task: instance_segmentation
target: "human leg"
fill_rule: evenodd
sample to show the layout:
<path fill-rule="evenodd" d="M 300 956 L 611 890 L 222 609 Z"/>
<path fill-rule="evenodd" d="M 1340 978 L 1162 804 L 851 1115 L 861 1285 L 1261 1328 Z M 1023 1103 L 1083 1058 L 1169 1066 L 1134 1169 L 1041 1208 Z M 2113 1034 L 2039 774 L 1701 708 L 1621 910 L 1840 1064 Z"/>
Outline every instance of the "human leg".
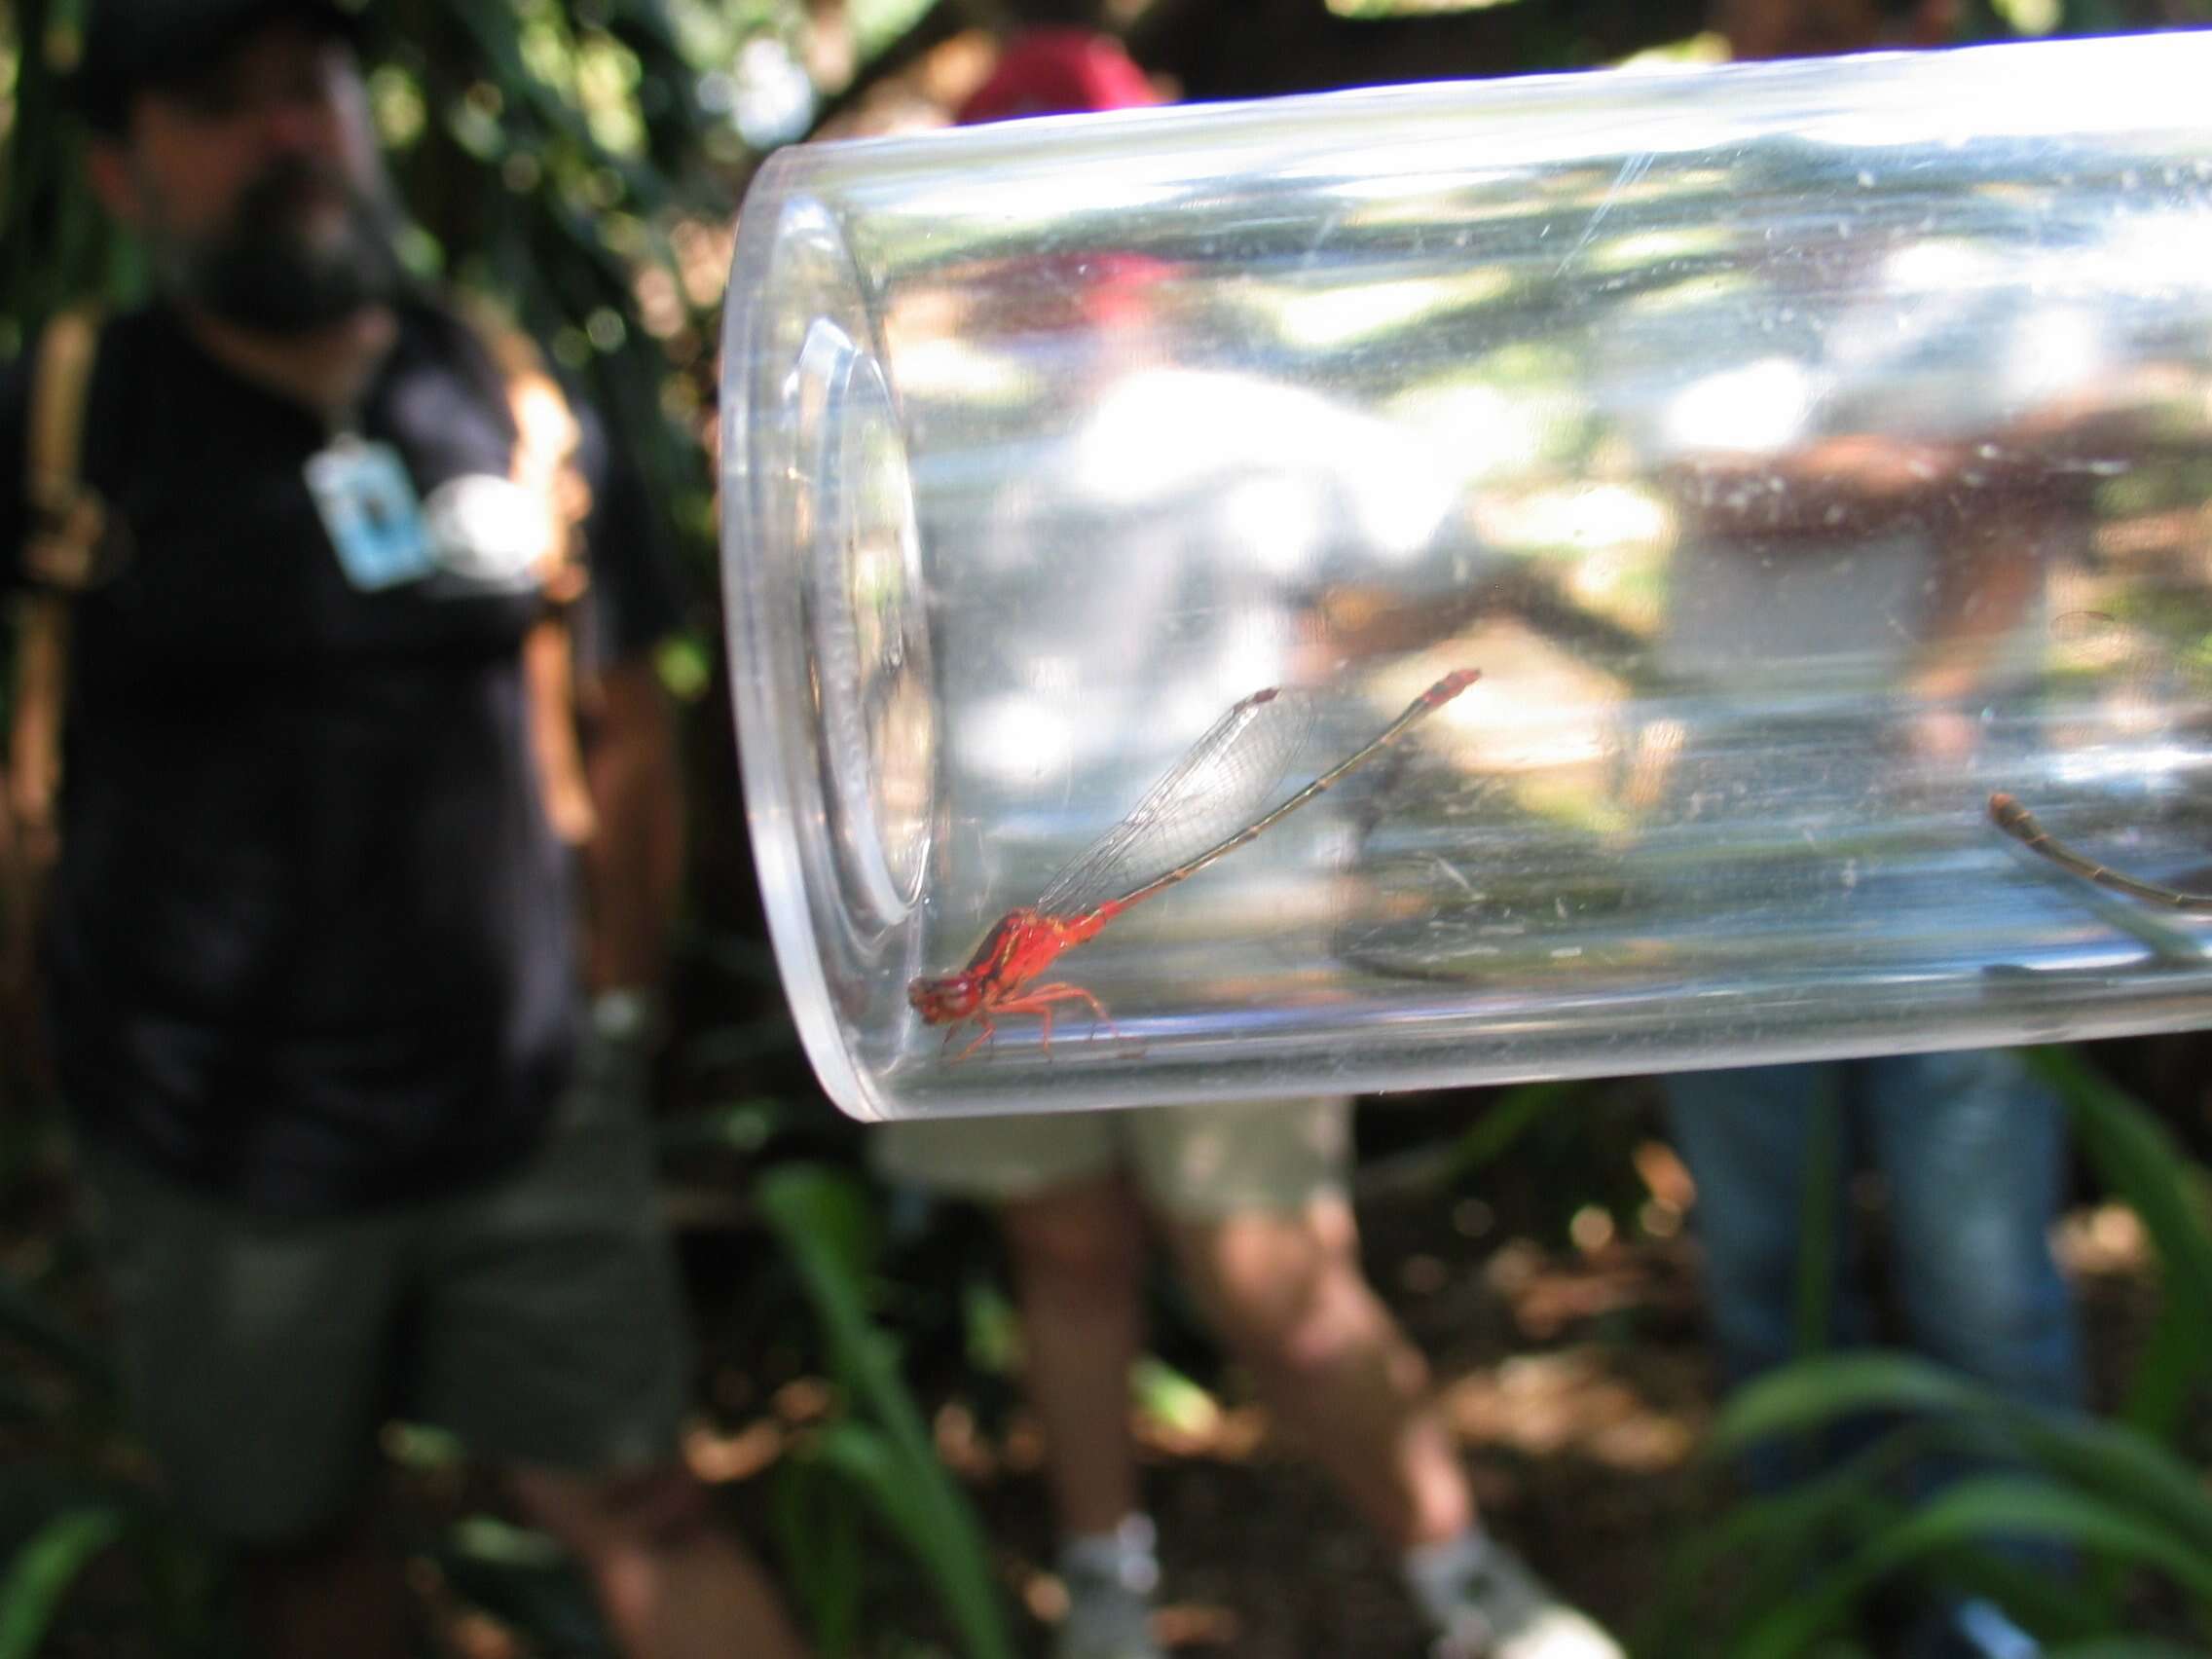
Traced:
<path fill-rule="evenodd" d="M 2050 1231 L 2064 1198 L 2068 1141 L 2064 1106 L 2009 1051 L 1977 1051 L 1896 1056 L 1864 1062 L 1861 1084 L 1876 1160 L 1889 1188 L 1892 1277 L 1912 1348 L 2022 1403 L 2063 1413 L 2083 1403 L 2083 1367 L 2077 1312 L 2052 1252 Z M 1952 1603 L 1940 1597 L 1918 1617 L 1903 1649 L 1912 1656 L 2032 1651 L 2025 1637 L 1992 1602 Z M 2075 1565 L 2066 1552 L 2046 1544 L 2009 1541 L 1998 1536 L 1990 1544 L 2034 1573 L 2066 1573 Z M 1912 1484 L 1923 1493 L 1973 1468 L 1974 1459 L 1953 1455 L 1916 1467 Z M 1989 1454 L 2003 1460 L 2009 1449 L 1993 1444 Z"/>
<path fill-rule="evenodd" d="M 1174 1220 L 1169 1230 L 1178 1266 L 1222 1341 L 1248 1367 L 1269 1406 L 1310 1451 L 1376 1532 L 1401 1550 L 1455 1537 L 1472 1525 L 1474 1504 L 1455 1446 L 1429 1395 L 1427 1367 L 1367 1282 L 1357 1258 L 1356 1224 L 1344 1198 L 1322 1196 L 1292 1211 L 1246 1210 L 1221 1217 Z"/>
<path fill-rule="evenodd" d="M 1503 1546 L 1482 1535 L 1459 1455 L 1432 1397 L 1426 1364 L 1367 1281 L 1358 1257 L 1356 1222 L 1344 1187 L 1350 1153 L 1350 1102 L 1339 1099 L 1190 1110 L 1149 1124 L 1140 1144 L 1148 1194 L 1162 1211 L 1179 1268 L 1219 1336 L 1251 1372 L 1264 1399 L 1334 1481 L 1369 1527 L 1400 1552 L 1409 1591 L 1438 1633 L 1437 1655 L 1505 1659 L 1618 1659 L 1618 1644 L 1555 1596 Z"/>
<path fill-rule="evenodd" d="M 621 1650 L 637 1659 L 722 1655 L 792 1659 L 804 1649 L 766 1577 L 733 1533 L 716 1522 L 706 1493 L 682 1465 L 676 1451 L 689 1393 L 689 1348 L 676 1266 L 653 1206 L 649 1137 L 638 1093 L 587 1054 L 580 1085 L 564 1103 L 546 1145 L 510 1178 L 435 1205 L 412 1262 L 421 1309 L 410 1402 L 428 1420 L 455 1430 L 475 1455 L 505 1466 L 525 1514 L 577 1556 Z"/>
<path fill-rule="evenodd" d="M 259 1659 L 398 1659 L 409 1651 L 409 1598 L 397 1553 L 380 1534 L 373 1512 L 364 1508 L 310 1539 L 240 1546 L 237 1557 L 248 1650 Z"/>
<path fill-rule="evenodd" d="M 1845 1070 L 1838 1062 L 1815 1062 L 1671 1074 L 1661 1080 L 1670 1133 L 1695 1184 L 1694 1223 L 1703 1253 L 1712 1324 L 1729 1379 L 1738 1383 L 1796 1357 L 1806 1347 L 1862 1342 L 1868 1324 L 1862 1296 L 1845 1272 L 1849 1229 L 1844 1198 L 1852 1149 Z M 1825 1305 L 1825 1315 L 1801 1330 L 1807 1296 Z M 1825 1234 L 1826 1260 L 1808 1262 L 1804 1252 Z M 1807 1227 L 1816 1213 L 1830 1218 L 1825 1228 Z"/>
<path fill-rule="evenodd" d="M 1159 1574 L 1152 1527 L 1142 1508 L 1128 1407 L 1128 1376 L 1141 1345 L 1146 1221 L 1122 1171 L 1127 1126 L 1143 1114 L 1091 1112 L 889 1124 L 871 1136 L 871 1161 L 887 1177 L 989 1205 L 999 1214 L 1024 1335 L 1024 1387 L 1045 1440 L 1045 1471 L 1059 1545 L 1057 1566 L 1071 1604 L 1054 1641 L 1058 1659 L 1158 1659 L 1149 1631 L 1150 1599 Z"/>
<path fill-rule="evenodd" d="M 2080 1407 L 2083 1388 L 2080 1332 L 2073 1301 L 2057 1266 L 2049 1235 L 2064 1198 L 2068 1142 L 2064 1106 L 2007 1050 L 1902 1055 L 1866 1062 L 1865 1096 L 1876 1160 L 1889 1187 L 1893 1255 L 1899 1304 L 1915 1348 L 2022 1401 L 2062 1411 Z"/>
<path fill-rule="evenodd" d="M 1107 1172 L 1003 1204 L 1002 1217 L 1025 1346 L 1024 1387 L 1045 1438 L 1047 1477 L 1059 1545 L 1057 1567 L 1069 1596 L 1069 1611 L 1055 1639 L 1055 1659 L 1159 1659 L 1150 1632 L 1151 1601 L 1159 1576 L 1153 1527 L 1143 1508 L 1129 1417 L 1129 1375 L 1141 1346 L 1145 1219 L 1125 1179 Z"/>
<path fill-rule="evenodd" d="M 1852 1250 L 1848 1184 L 1856 1154 L 1856 1090 L 1846 1062 L 1812 1062 L 1670 1075 L 1662 1080 L 1669 1129 L 1695 1186 L 1693 1221 L 1704 1254 L 1709 1314 L 1726 1377 L 1733 1386 L 1814 1351 L 1862 1346 L 1871 1339 L 1871 1315 L 1863 1284 L 1849 1269 Z M 1770 1493 L 1816 1473 L 1862 1441 L 1869 1425 L 1856 1419 L 1815 1438 L 1755 1444 L 1738 1460 L 1741 1476 L 1753 1490 Z"/>
<path fill-rule="evenodd" d="M 1135 1456 L 1128 1429 L 1127 1374 L 1138 1353 L 1142 1318 L 1141 1272 L 1148 1243 L 1144 1218 L 1121 1171 L 1124 1131 L 1135 1113 L 1024 1115 L 887 1124 L 870 1135 L 871 1162 L 885 1177 L 994 1208 L 1006 1238 L 1014 1292 L 1023 1321 L 1027 1392 L 1047 1441 L 1047 1479 L 1063 1537 L 1109 1533 L 1137 1509 Z"/>
<path fill-rule="evenodd" d="M 624 1654 L 635 1659 L 800 1659 L 806 1650 L 769 1579 L 734 1536 L 714 1521 L 706 1493 L 682 1465 L 672 1461 L 614 1477 L 526 1465 L 511 1474 L 525 1516 L 560 1541 L 586 1567 L 606 1621 Z"/>
<path fill-rule="evenodd" d="M 1123 1177 L 1109 1173 L 1061 1184 L 1032 1197 L 1007 1201 L 1001 1211 L 1025 1345 L 1025 1388 L 1048 1445 L 1047 1473 L 1056 1523 L 1063 1537 L 1100 1536 L 1112 1532 L 1140 1508 L 1128 1409 L 1129 1372 L 1140 1351 L 1146 1221 Z"/>

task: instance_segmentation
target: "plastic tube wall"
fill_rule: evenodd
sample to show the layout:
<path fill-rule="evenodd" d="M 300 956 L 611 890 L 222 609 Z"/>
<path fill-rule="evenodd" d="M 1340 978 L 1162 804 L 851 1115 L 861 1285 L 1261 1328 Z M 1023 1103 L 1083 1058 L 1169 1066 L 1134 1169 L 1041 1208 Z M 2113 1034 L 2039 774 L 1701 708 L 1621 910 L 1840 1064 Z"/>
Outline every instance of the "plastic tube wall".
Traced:
<path fill-rule="evenodd" d="M 2084 878 L 2027 844 L 2039 830 L 2149 888 L 2212 888 L 2212 36 L 2168 36 L 1647 75 L 1589 75 L 1073 118 L 779 153 L 742 210 L 724 337 L 723 553 L 749 813 L 780 962 L 810 1056 L 838 1104 L 863 1117 L 1069 1108 L 1592 1074 L 2181 1027 L 2212 1012 L 2206 915 Z M 909 988 L 968 964 L 996 917 L 1032 903 L 1242 698 L 1276 685 L 1307 719 L 1272 722 L 1273 796 L 1235 744 L 1148 825 L 1128 825 L 1061 921 L 1165 870 L 1360 748 L 1422 689 L 1461 666 L 1483 677 L 1312 803 L 1056 955 L 1024 923 L 963 983 L 984 1020 Z"/>

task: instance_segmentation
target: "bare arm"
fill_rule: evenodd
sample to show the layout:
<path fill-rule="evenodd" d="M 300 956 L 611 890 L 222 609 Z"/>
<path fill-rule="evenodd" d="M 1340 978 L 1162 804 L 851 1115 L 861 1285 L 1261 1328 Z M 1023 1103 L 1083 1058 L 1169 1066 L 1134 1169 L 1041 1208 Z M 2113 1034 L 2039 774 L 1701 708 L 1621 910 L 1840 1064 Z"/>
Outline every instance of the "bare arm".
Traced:
<path fill-rule="evenodd" d="M 599 825 L 583 853 L 587 903 L 586 979 L 591 992 L 656 989 L 662 981 L 666 950 L 681 893 L 684 853 L 682 791 L 673 703 L 648 658 L 618 663 L 604 672 L 584 730 L 584 766 Z"/>

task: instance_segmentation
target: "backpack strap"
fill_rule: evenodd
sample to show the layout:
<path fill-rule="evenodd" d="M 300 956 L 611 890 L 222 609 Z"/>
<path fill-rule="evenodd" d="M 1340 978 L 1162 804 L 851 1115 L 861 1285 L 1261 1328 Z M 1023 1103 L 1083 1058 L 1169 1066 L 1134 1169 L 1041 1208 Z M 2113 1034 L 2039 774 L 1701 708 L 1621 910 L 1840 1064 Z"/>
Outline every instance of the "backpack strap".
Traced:
<path fill-rule="evenodd" d="M 59 788 L 62 727 L 67 686 L 70 608 L 74 596 L 90 585 L 106 527 L 105 503 L 82 482 L 81 467 L 86 404 L 97 350 L 101 314 L 94 308 L 81 308 L 56 315 L 43 332 L 33 366 L 25 483 L 33 524 L 23 549 L 23 566 L 34 586 L 21 605 L 9 772 L 10 803 L 21 843 L 35 864 L 50 861 L 54 850 L 55 805 Z"/>
<path fill-rule="evenodd" d="M 43 881 L 59 848 L 55 810 L 60 782 L 63 719 L 67 700 L 71 608 L 75 596 L 91 583 L 107 526 L 104 502 L 82 481 L 81 466 L 86 405 L 99 340 L 101 313 L 88 306 L 62 313 L 50 321 L 41 336 L 33 363 L 24 466 L 31 527 L 23 548 L 23 566 L 34 586 L 20 599 L 5 810 L 12 820 L 15 865 L 7 907 L 6 967 L 12 974 L 27 972 Z"/>
<path fill-rule="evenodd" d="M 559 837 L 572 845 L 589 840 L 597 825 L 583 766 L 576 723 L 577 682 L 571 615 L 589 586 L 588 569 L 581 556 L 581 526 L 591 507 L 592 494 L 576 461 L 582 427 L 532 337 L 479 302 L 470 302 L 466 308 L 470 321 L 503 378 L 515 432 L 509 477 L 542 505 L 545 544 L 540 559 L 540 583 L 549 608 L 525 640 L 524 666 L 530 704 L 530 728 L 546 812 Z"/>

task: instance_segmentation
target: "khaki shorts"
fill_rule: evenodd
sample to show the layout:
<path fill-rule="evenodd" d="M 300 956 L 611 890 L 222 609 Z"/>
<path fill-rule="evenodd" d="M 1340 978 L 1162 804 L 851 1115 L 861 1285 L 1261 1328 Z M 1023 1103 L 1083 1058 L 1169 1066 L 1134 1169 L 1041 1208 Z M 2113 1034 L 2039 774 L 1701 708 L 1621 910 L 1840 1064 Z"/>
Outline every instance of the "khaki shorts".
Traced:
<path fill-rule="evenodd" d="M 264 1546 L 306 1539 L 348 1517 L 373 1482 L 381 1427 L 393 1417 L 446 1427 L 487 1459 L 607 1473 L 654 1465 L 673 1456 L 688 1396 L 689 1353 L 673 1253 L 655 1219 L 647 1124 L 632 1067 L 593 1054 L 540 1148 L 523 1167 L 481 1188 L 418 1205 L 331 1218 L 290 1219 L 246 1212 L 107 1154 L 84 1160 L 116 1312 L 126 1386 L 135 1419 L 184 1513 L 220 1538 Z"/>
<path fill-rule="evenodd" d="M 1344 1096 L 1116 1111 L 897 1122 L 869 1130 L 872 1161 L 886 1178 L 986 1203 L 1018 1200 L 1120 1169 L 1128 1171 L 1151 1205 L 1175 1219 L 1204 1221 L 1246 1210 L 1297 1211 L 1318 1198 L 1345 1195 L 1351 1149 L 1351 1101 Z"/>

